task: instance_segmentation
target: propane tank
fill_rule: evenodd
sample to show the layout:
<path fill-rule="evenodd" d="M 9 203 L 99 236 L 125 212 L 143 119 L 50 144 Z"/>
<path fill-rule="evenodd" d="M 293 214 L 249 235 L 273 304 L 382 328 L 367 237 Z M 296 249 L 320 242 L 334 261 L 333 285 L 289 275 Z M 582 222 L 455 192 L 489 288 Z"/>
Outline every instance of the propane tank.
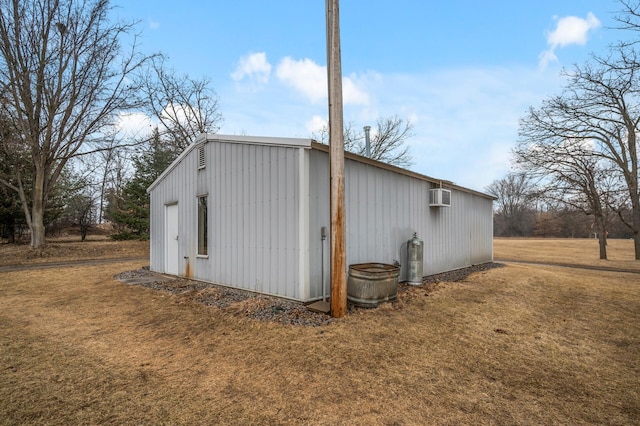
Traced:
<path fill-rule="evenodd" d="M 417 237 L 417 233 L 414 231 L 413 238 L 407 242 L 407 250 L 408 254 L 407 258 L 408 262 L 407 283 L 413 285 L 422 285 L 423 269 L 423 250 L 424 244 L 422 240 Z"/>

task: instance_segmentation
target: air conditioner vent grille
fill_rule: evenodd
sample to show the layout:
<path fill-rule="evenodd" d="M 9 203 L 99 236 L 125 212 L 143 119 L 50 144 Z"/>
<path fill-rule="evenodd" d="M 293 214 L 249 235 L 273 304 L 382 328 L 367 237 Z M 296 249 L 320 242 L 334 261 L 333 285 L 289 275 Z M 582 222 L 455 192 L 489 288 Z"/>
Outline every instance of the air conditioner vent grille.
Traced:
<path fill-rule="evenodd" d="M 436 207 L 451 207 L 451 191 L 446 189 L 440 188 L 430 189 L 429 194 L 429 206 Z"/>

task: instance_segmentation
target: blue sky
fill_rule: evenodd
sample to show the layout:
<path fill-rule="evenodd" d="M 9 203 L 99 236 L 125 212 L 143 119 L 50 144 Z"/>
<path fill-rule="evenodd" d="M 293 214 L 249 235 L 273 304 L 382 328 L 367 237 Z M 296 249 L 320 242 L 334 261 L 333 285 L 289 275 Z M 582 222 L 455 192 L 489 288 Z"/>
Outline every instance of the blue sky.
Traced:
<path fill-rule="evenodd" d="M 395 114 L 415 125 L 409 144 L 414 163 L 411 170 L 479 190 L 509 172 L 509 151 L 517 139 L 518 121 L 529 106 L 537 106 L 547 96 L 559 93 L 563 83 L 559 71 L 586 60 L 590 52 L 603 52 L 607 45 L 626 35 L 611 29 L 619 4 L 612 0 L 420 0 L 396 0 L 392 2 L 340 1 L 344 113 L 344 120 L 358 128 Z M 140 20 L 141 48 L 144 53 L 164 52 L 175 70 L 195 77 L 208 76 L 219 96 L 224 122 L 219 133 L 310 138 L 327 120 L 326 79 L 325 2 L 321 0 L 265 0 L 206 1 L 122 0 L 115 12 L 120 18 Z"/>

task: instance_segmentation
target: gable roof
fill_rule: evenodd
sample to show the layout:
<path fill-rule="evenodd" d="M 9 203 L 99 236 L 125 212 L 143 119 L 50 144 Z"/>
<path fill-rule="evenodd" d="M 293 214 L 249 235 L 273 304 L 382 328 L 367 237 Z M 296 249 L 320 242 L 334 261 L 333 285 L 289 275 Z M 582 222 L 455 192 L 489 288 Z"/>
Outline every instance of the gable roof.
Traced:
<path fill-rule="evenodd" d="M 147 189 L 147 193 L 150 193 L 177 165 L 194 149 L 204 143 L 212 141 L 221 142 L 229 142 L 239 144 L 261 145 L 286 147 L 311 148 L 312 139 L 292 138 L 265 137 L 228 135 L 210 134 L 199 134 L 196 138 L 158 177 Z"/>

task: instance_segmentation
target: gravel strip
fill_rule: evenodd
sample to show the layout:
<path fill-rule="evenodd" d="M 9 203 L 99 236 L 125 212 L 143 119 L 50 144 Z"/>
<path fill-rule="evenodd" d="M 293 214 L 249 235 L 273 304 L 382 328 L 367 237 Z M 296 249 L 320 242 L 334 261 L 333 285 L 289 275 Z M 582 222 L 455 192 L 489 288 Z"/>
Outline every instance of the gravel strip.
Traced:
<path fill-rule="evenodd" d="M 328 315 L 309 311 L 303 303 L 288 300 L 259 294 L 251 292 L 183 278 L 177 278 L 169 280 L 165 278 L 141 283 L 130 284 L 163 291 L 186 298 L 194 302 L 214 307 L 233 314 L 259 320 L 297 326 L 310 326 L 314 327 L 328 325 L 335 320 Z M 398 288 L 398 300 L 391 304 L 400 309 L 406 301 L 415 297 L 417 290 L 424 290 L 426 295 L 436 291 L 440 282 L 461 282 L 473 273 L 504 266 L 498 263 L 489 263 L 424 277 L 422 285 L 418 286 L 399 283 Z M 141 277 L 161 277 L 157 273 L 149 271 L 147 267 L 138 270 L 126 271 L 114 276 L 115 279 L 122 280 Z M 371 310 L 350 305 L 349 313 Z"/>
<path fill-rule="evenodd" d="M 426 284 L 441 282 L 457 282 L 465 280 L 469 275 L 474 273 L 488 270 L 499 267 L 504 267 L 504 264 L 491 262 L 493 263 L 489 263 L 481 264 L 433 275 L 428 276 L 423 278 L 423 285 Z"/>

